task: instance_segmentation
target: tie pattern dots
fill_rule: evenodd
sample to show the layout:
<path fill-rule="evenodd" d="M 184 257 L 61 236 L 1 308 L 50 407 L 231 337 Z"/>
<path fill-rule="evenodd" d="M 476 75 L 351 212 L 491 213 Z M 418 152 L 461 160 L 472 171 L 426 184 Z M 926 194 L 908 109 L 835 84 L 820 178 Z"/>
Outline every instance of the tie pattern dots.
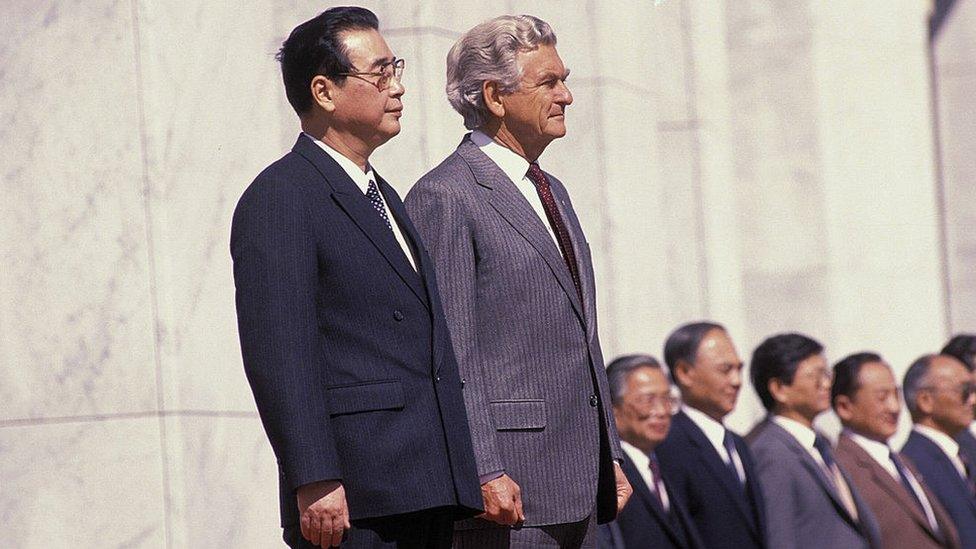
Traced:
<path fill-rule="evenodd" d="M 370 178 L 366 196 L 370 201 L 373 207 L 378 213 L 388 228 L 392 231 L 392 227 L 376 183 L 374 179 Z"/>
<path fill-rule="evenodd" d="M 569 232 L 559 211 L 548 180 L 538 164 L 533 162 L 528 169 L 527 175 L 535 186 L 542 203 L 544 210 L 557 239 L 559 246 L 576 288 L 581 304 L 583 300 L 579 270 Z"/>

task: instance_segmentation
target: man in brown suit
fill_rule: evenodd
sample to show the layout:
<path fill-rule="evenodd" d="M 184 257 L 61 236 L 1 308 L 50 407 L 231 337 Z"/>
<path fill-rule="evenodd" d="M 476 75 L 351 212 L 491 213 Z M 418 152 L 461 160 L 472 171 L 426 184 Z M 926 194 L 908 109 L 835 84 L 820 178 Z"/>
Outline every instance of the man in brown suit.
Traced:
<path fill-rule="evenodd" d="M 888 447 L 888 439 L 896 432 L 901 405 L 898 388 L 889 365 L 875 353 L 858 353 L 845 358 L 835 365 L 831 397 L 832 405 L 844 427 L 835 452 L 836 459 L 846 471 L 862 498 L 866 501 L 877 518 L 882 534 L 883 547 L 887 549 L 960 548 L 956 530 L 948 514 L 931 493 L 909 460 Z"/>

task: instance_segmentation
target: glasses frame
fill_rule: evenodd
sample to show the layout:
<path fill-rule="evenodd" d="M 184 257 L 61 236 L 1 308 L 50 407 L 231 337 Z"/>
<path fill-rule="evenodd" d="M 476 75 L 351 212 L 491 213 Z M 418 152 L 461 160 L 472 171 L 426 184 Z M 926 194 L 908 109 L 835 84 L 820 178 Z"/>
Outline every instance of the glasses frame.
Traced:
<path fill-rule="evenodd" d="M 385 64 L 380 67 L 380 72 L 374 72 L 354 71 L 338 73 L 339 76 L 355 77 L 374 85 L 380 92 L 387 90 L 392 82 L 394 78 L 400 83 L 405 67 L 405 59 L 394 58 L 393 60 Z M 363 76 L 379 76 L 375 83 Z M 387 67 L 391 67 L 388 74 Z"/>

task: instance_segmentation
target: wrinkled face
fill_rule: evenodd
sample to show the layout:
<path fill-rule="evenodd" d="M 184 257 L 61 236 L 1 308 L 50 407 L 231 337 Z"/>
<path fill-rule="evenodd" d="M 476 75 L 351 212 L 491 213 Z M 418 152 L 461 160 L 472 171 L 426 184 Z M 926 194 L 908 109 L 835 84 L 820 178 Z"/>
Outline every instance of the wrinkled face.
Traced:
<path fill-rule="evenodd" d="M 537 49 L 518 53 L 516 59 L 522 71 L 521 85 L 518 90 L 501 98 L 505 110 L 503 119 L 512 134 L 526 150 L 541 150 L 553 140 L 562 137 L 566 134 L 565 117 L 565 108 L 572 103 L 573 98 L 565 82 L 569 72 L 565 67 L 555 48 L 550 45 L 541 45 Z"/>
<path fill-rule="evenodd" d="M 780 384 L 779 390 L 773 392 L 777 399 L 779 405 L 790 409 L 811 422 L 818 415 L 829 408 L 832 372 L 827 364 L 825 357 L 820 353 L 806 358 L 798 364 L 791 385 Z"/>
<path fill-rule="evenodd" d="M 675 374 L 681 382 L 682 390 L 682 397 L 687 403 L 719 421 L 734 409 L 742 380 L 742 370 L 743 364 L 729 336 L 724 330 L 714 329 L 706 334 L 698 348 L 694 365 L 679 363 L 675 369 Z"/>
<path fill-rule="evenodd" d="M 973 422 L 976 396 L 973 391 L 973 376 L 959 360 L 941 354 L 933 359 L 924 384 L 924 389 L 919 396 L 919 404 L 924 400 L 930 402 L 925 411 L 930 414 L 933 420 L 940 429 L 953 436 L 969 426 Z"/>
<path fill-rule="evenodd" d="M 392 79 L 387 90 L 378 90 L 375 84 L 379 77 L 365 75 L 361 76 L 346 76 L 344 81 L 335 88 L 333 98 L 335 109 L 332 115 L 332 124 L 346 133 L 375 148 L 399 133 L 402 110 L 401 98 L 405 90 L 397 78 Z M 381 72 L 384 67 L 394 60 L 394 55 L 380 34 L 375 29 L 346 31 L 342 36 L 351 66 L 351 72 Z"/>
<path fill-rule="evenodd" d="M 896 433 L 901 408 L 900 393 L 890 366 L 883 362 L 870 362 L 862 365 L 857 377 L 857 389 L 851 398 L 839 394 L 836 405 L 837 413 L 844 425 L 862 436 L 884 443 Z"/>
<path fill-rule="evenodd" d="M 645 452 L 650 452 L 666 438 L 670 425 L 674 400 L 671 394 L 669 382 L 661 369 L 652 367 L 640 367 L 631 372 L 627 379 L 622 402 L 614 406 L 614 411 L 617 428 L 621 438 Z"/>

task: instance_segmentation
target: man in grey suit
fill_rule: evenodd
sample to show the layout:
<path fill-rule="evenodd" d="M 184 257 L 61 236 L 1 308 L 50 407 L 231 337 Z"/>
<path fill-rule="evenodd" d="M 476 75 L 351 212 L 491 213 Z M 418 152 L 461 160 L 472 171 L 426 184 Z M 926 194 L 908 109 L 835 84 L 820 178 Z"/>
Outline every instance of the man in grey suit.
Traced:
<path fill-rule="evenodd" d="M 764 489 L 769 545 L 778 549 L 840 547 L 851 549 L 880 547 L 880 537 L 873 514 L 834 459 L 830 443 L 813 429 L 813 419 L 829 407 L 832 374 L 819 343 L 803 335 L 791 333 L 769 337 L 755 349 L 751 364 L 751 380 L 764 406 L 772 415 L 748 437 Z"/>
<path fill-rule="evenodd" d="M 455 152 L 418 182 L 406 198 L 406 206 L 432 256 L 461 373 L 486 513 L 479 519 L 459 524 L 454 547 L 595 547 L 596 522 L 611 521 L 630 495 L 630 487 L 618 463 L 622 457 L 597 333 L 594 276 L 588 245 L 563 184 L 540 169 L 537 160 L 549 142 L 566 134 L 565 111 L 573 98 L 565 82 L 568 72 L 555 49 L 556 38 L 549 25 L 533 16 L 500 16 L 470 29 L 448 52 L 448 99 L 473 132 L 465 136 Z"/>

